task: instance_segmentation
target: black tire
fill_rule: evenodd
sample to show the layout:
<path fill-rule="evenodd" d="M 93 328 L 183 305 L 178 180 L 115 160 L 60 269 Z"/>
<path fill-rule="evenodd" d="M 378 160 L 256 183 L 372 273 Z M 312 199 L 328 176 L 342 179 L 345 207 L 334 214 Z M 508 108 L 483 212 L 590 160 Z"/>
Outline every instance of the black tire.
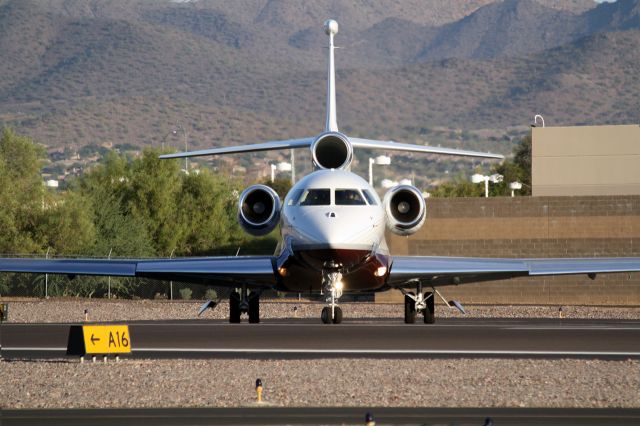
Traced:
<path fill-rule="evenodd" d="M 426 301 L 426 308 L 423 313 L 424 315 L 424 324 L 435 324 L 435 298 L 432 292 L 428 292 L 424 294 Z"/>
<path fill-rule="evenodd" d="M 260 323 L 260 314 L 259 295 L 257 292 L 253 292 L 248 295 L 249 309 L 248 313 L 249 315 L 249 323 Z"/>
<path fill-rule="evenodd" d="M 416 313 L 415 302 L 412 298 L 407 295 L 405 295 L 405 323 L 410 324 L 411 324 L 415 323 L 416 317 Z M 408 293 L 412 295 L 414 294 L 412 293 Z"/>
<path fill-rule="evenodd" d="M 326 307 L 325 306 L 322 310 L 321 315 L 321 319 L 324 324 L 330 324 L 332 320 L 331 316 L 331 312 L 330 308 Z"/>
<path fill-rule="evenodd" d="M 240 293 L 233 291 L 235 292 L 231 292 L 229 300 L 229 323 L 240 323 L 240 318 L 241 314 L 240 309 Z"/>
<path fill-rule="evenodd" d="M 339 324 L 341 323 L 343 318 L 343 314 L 341 308 L 339 307 L 335 307 L 334 312 L 333 324 Z"/>

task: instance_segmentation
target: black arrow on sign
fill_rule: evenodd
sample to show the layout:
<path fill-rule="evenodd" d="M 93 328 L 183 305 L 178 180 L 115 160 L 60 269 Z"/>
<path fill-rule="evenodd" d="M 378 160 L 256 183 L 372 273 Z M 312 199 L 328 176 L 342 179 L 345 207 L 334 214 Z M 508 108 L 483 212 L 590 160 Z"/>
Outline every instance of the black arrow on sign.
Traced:
<path fill-rule="evenodd" d="M 100 339 L 93 336 L 95 335 L 92 333 L 91 339 L 90 339 L 93 345 L 95 345 L 95 341 L 100 341 Z"/>

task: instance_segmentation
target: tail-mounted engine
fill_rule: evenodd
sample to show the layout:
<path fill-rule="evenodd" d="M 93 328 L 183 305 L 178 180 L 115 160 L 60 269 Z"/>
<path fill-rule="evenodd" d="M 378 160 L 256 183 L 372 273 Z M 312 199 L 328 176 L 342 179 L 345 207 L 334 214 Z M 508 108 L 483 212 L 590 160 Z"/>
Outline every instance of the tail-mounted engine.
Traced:
<path fill-rule="evenodd" d="M 314 167 L 317 169 L 348 169 L 353 159 L 353 149 L 351 143 L 345 135 L 337 132 L 329 132 L 320 135 L 311 146 L 311 151 Z"/>
<path fill-rule="evenodd" d="M 244 190 L 240 196 L 238 212 L 238 221 L 242 228 L 248 233 L 254 236 L 260 236 L 265 235 L 272 231 L 278 224 L 280 217 L 281 202 L 277 193 L 270 187 L 263 185 L 252 185 Z"/>
<path fill-rule="evenodd" d="M 389 230 L 398 235 L 406 236 L 414 233 L 421 228 L 425 221 L 426 215 L 426 203 L 421 193 L 416 187 L 409 185 L 400 185 L 390 189 L 385 195 L 383 202 L 385 208 L 386 218 L 386 222 Z"/>

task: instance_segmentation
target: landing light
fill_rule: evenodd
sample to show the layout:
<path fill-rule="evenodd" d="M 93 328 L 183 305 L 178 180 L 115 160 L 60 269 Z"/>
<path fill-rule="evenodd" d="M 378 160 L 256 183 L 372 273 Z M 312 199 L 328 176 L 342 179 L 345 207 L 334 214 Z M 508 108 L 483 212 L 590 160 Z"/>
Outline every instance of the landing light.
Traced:
<path fill-rule="evenodd" d="M 287 268 L 283 267 L 281 267 L 278 269 L 278 273 L 283 277 L 287 276 L 288 273 Z"/>
<path fill-rule="evenodd" d="M 344 286 L 343 282 L 341 281 L 339 281 L 335 283 L 335 286 L 336 290 L 342 290 Z"/>
<path fill-rule="evenodd" d="M 377 268 L 375 272 L 375 276 L 380 277 L 384 276 L 386 274 L 387 270 L 386 266 L 381 266 Z"/>

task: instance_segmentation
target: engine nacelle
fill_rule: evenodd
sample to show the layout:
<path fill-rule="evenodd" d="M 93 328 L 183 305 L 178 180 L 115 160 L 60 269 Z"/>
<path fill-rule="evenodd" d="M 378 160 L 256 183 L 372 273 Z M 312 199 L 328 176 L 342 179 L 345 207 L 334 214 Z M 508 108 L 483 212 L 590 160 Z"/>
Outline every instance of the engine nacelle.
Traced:
<path fill-rule="evenodd" d="M 425 221 L 426 217 L 426 203 L 421 193 L 416 187 L 409 185 L 400 185 L 390 189 L 385 195 L 383 202 L 385 209 L 387 225 L 390 231 L 398 235 L 406 236 L 414 233 L 421 228 Z"/>
<path fill-rule="evenodd" d="M 351 143 L 345 135 L 337 132 L 329 132 L 320 135 L 311 146 L 311 152 L 314 166 L 318 169 L 348 169 L 353 159 L 353 149 Z"/>
<path fill-rule="evenodd" d="M 238 210 L 238 221 L 242 228 L 248 233 L 254 236 L 262 236 L 267 234 L 273 230 L 277 225 L 280 218 L 281 202 L 277 193 L 270 187 L 263 185 L 252 185 L 244 190 L 240 196 Z"/>

